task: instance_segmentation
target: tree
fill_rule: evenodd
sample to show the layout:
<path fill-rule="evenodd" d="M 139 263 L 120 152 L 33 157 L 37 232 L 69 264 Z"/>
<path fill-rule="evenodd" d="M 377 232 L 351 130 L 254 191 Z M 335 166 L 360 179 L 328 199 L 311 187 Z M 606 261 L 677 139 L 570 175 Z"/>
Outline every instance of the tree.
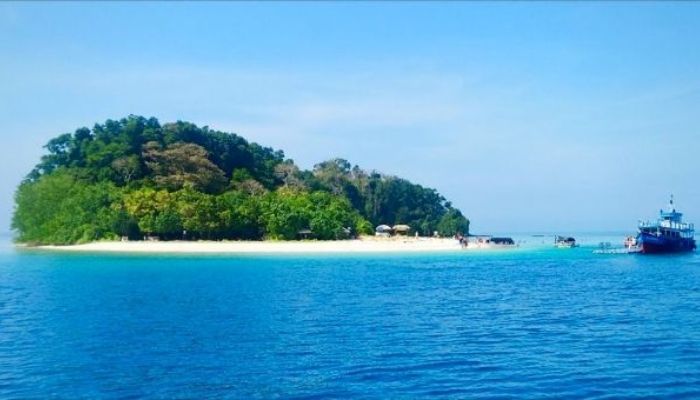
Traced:
<path fill-rule="evenodd" d="M 298 189 L 306 189 L 306 186 L 301 175 L 301 172 L 298 167 L 294 164 L 292 160 L 287 160 L 283 162 L 276 165 L 274 169 L 275 178 L 280 181 L 284 187 Z"/>
<path fill-rule="evenodd" d="M 187 183 L 198 190 L 206 192 L 218 192 L 225 186 L 226 181 L 224 173 L 207 158 L 208 154 L 205 148 L 195 144 L 180 142 L 172 144 L 163 149 L 157 142 L 149 142 L 144 146 L 143 155 L 147 166 L 153 173 L 155 183 L 162 187 L 172 190 L 182 189 Z"/>
<path fill-rule="evenodd" d="M 250 195 L 254 196 L 258 196 L 262 195 L 267 192 L 264 186 L 259 182 L 253 179 L 249 179 L 242 182 L 236 186 L 236 188 Z"/>
<path fill-rule="evenodd" d="M 148 235 L 157 235 L 167 239 L 170 238 L 179 238 L 182 233 L 182 222 L 179 214 L 175 195 L 165 190 L 155 190 L 151 188 L 143 188 L 127 193 L 123 198 L 123 205 L 128 214 L 136 220 L 139 228 L 142 232 Z"/>
<path fill-rule="evenodd" d="M 347 178 L 349 174 L 351 166 L 349 162 L 343 159 L 338 158 L 326 161 L 325 161 L 315 165 L 313 171 L 314 176 L 332 192 L 333 194 L 340 195 L 344 193 L 344 189 L 348 180 Z"/>
<path fill-rule="evenodd" d="M 311 201 L 307 193 L 284 190 L 277 190 L 279 191 L 269 193 L 262 200 L 261 220 L 264 228 L 265 236 L 271 239 L 280 239 L 291 240 L 296 238 L 299 231 L 308 228 L 313 206 Z"/>
<path fill-rule="evenodd" d="M 215 196 L 199 192 L 190 187 L 187 187 L 175 194 L 178 213 L 181 217 L 183 228 L 188 232 L 191 237 L 197 237 L 209 239 L 220 235 L 227 221 L 227 217 L 224 210 L 219 209 L 220 204 Z"/>
<path fill-rule="evenodd" d="M 469 220 L 464 217 L 458 209 L 450 208 L 447 213 L 444 214 L 437 225 L 437 230 L 441 236 L 453 236 L 457 234 L 462 234 L 467 235 L 469 232 Z"/>
<path fill-rule="evenodd" d="M 65 170 L 58 170 L 50 175 L 41 176 L 36 182 L 24 182 L 18 189 L 15 196 L 16 207 L 11 226 L 19 233 L 17 239 L 21 242 L 41 244 L 68 244 L 116 237 L 114 226 L 117 221 L 117 213 L 109 207 L 122 194 L 112 183 L 86 184 L 78 181 Z"/>
<path fill-rule="evenodd" d="M 262 199 L 258 196 L 251 196 L 243 192 L 237 191 L 229 191 L 217 197 L 219 213 L 223 225 L 223 238 L 260 239 L 263 235 L 263 228 L 261 222 L 261 215 L 260 206 Z"/>
<path fill-rule="evenodd" d="M 70 157 L 74 144 L 72 135 L 70 133 L 66 133 L 50 140 L 44 147 L 50 154 L 43 155 L 40 162 L 32 171 L 28 176 L 32 180 L 36 180 L 43 174 L 48 174 L 60 167 L 67 167 L 71 161 Z"/>
<path fill-rule="evenodd" d="M 347 199 L 321 192 L 311 193 L 311 200 L 314 205 L 314 208 L 311 214 L 310 225 L 311 230 L 317 238 L 326 240 L 337 239 L 345 239 L 351 235 L 357 224 L 357 220 L 359 216 Z"/>
<path fill-rule="evenodd" d="M 134 155 L 129 155 L 117 159 L 112 162 L 112 167 L 118 175 L 121 182 L 128 185 L 134 177 L 135 177 L 139 174 L 141 167 L 140 161 L 138 156 Z"/>

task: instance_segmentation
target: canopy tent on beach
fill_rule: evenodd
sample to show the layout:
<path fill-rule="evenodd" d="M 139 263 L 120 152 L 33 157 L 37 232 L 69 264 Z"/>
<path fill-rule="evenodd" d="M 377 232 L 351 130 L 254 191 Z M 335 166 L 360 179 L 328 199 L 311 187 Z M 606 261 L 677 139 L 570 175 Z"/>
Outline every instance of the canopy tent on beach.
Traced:
<path fill-rule="evenodd" d="M 297 232 L 299 238 L 302 239 L 308 239 L 312 237 L 313 233 L 313 231 L 309 229 L 302 229 Z"/>
<path fill-rule="evenodd" d="M 384 224 L 377 226 L 375 229 L 375 235 L 378 236 L 383 236 L 387 237 L 391 235 L 393 232 L 393 230 L 390 226 Z"/>
<path fill-rule="evenodd" d="M 410 230 L 411 229 L 409 225 L 402 224 L 398 224 L 393 227 L 393 231 L 397 234 L 402 235 L 407 235 Z"/>

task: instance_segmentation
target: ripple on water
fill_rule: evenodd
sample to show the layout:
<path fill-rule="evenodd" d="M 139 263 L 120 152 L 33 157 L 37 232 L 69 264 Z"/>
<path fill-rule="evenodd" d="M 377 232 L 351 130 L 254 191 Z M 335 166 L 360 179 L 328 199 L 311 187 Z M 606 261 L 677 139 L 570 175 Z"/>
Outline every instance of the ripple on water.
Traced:
<path fill-rule="evenodd" d="M 0 398 L 399 398 L 596 398 L 645 397 L 700 398 L 700 259 L 694 255 L 683 258 L 596 257 L 586 252 L 523 251 L 517 253 L 390 256 L 386 257 L 223 257 L 71 256 L 46 253 L 0 254 Z"/>

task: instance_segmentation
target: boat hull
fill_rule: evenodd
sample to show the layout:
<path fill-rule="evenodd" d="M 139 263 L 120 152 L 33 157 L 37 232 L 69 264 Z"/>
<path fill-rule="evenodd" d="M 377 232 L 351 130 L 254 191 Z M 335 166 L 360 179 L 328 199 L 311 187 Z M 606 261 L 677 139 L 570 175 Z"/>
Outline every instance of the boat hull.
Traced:
<path fill-rule="evenodd" d="M 640 250 L 639 252 L 643 254 L 652 254 L 671 253 L 690 252 L 695 250 L 696 246 L 695 240 L 691 238 L 671 238 L 644 233 L 640 233 L 637 239 L 637 243 Z"/>

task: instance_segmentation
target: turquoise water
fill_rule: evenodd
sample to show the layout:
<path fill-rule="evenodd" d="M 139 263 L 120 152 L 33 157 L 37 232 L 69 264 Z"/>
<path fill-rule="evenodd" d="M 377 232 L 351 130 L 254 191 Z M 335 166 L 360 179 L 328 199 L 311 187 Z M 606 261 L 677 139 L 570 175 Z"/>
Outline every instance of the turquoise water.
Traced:
<path fill-rule="evenodd" d="M 366 256 L 153 256 L 84 254 L 74 255 L 35 251 L 15 251 L 6 244 L 0 250 L 0 399 L 55 398 L 515 398 L 700 397 L 700 257 L 693 254 L 667 257 L 625 255 L 603 256 L 591 254 L 592 246 L 567 251 L 542 247 L 536 238 L 516 251 Z"/>

